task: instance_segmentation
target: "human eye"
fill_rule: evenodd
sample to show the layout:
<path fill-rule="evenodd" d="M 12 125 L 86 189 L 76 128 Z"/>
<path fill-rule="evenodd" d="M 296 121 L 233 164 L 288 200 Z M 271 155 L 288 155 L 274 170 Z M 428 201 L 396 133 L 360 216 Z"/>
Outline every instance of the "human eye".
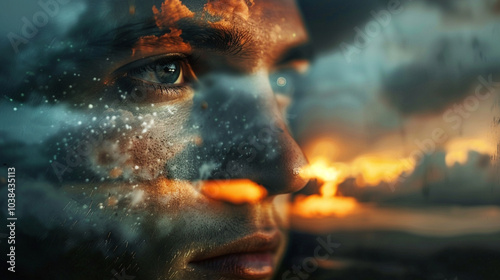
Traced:
<path fill-rule="evenodd" d="M 296 96 L 301 79 L 303 79 L 308 67 L 309 62 L 305 60 L 293 60 L 295 61 L 288 62 L 277 67 L 271 72 L 269 77 L 271 86 L 273 91 L 276 95 L 292 99 Z"/>
<path fill-rule="evenodd" d="M 309 64 L 306 60 L 295 60 L 275 67 L 269 76 L 269 81 L 275 96 L 279 111 L 284 119 L 287 120 L 291 117 L 288 113 L 288 109 L 295 99 L 299 98 L 298 94 L 301 90 L 299 87 Z"/>
<path fill-rule="evenodd" d="M 296 88 L 295 84 L 300 75 L 293 69 L 287 68 L 277 70 L 269 75 L 270 81 L 273 91 L 277 95 L 281 95 L 285 96 L 289 98 L 293 98 L 295 93 Z"/>
<path fill-rule="evenodd" d="M 188 98 L 193 91 L 192 84 L 196 79 L 188 59 L 185 55 L 179 54 L 168 54 L 138 60 L 121 67 L 113 73 L 116 78 L 116 83 L 122 88 L 129 92 L 138 90 L 143 97 L 142 101 L 146 103 L 159 103 Z"/>

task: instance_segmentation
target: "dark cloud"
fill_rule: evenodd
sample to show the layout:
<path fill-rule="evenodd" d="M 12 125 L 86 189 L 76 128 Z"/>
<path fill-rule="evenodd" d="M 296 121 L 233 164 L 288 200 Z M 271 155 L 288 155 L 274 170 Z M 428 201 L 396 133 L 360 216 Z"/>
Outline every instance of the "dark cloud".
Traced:
<path fill-rule="evenodd" d="M 415 61 L 410 64 L 400 66 L 393 70 L 383 81 L 384 85 L 383 91 L 387 99 L 403 114 L 423 113 L 440 111 L 450 104 L 461 100 L 466 96 L 474 93 L 475 86 L 480 82 L 478 77 L 488 78 L 491 74 L 496 82 L 500 73 L 500 62 L 498 49 L 494 49 L 500 42 L 493 42 L 473 36 L 467 38 L 463 35 L 459 34 L 453 37 L 439 38 L 437 43 L 433 44 L 434 49 L 428 50 L 426 56 L 420 61 Z"/>
<path fill-rule="evenodd" d="M 456 8 L 456 3 L 460 1 L 450 0 L 442 0 L 438 1 L 430 0 L 425 0 L 422 2 L 425 2 L 430 5 L 438 7 L 443 10 L 443 11 L 448 12 L 456 11 L 457 7 Z"/>
<path fill-rule="evenodd" d="M 387 4 L 388 0 L 353 0 L 349 1 L 341 0 L 318 0 L 316 1 L 302 0 L 299 2 L 305 22 L 309 32 L 313 47 L 318 52 L 328 51 L 338 46 L 344 39 L 352 34 L 355 27 L 365 21 L 371 16 L 370 11 L 375 10 Z"/>
<path fill-rule="evenodd" d="M 358 187 L 353 179 L 348 180 L 339 186 L 339 190 L 343 195 L 355 197 L 358 201 L 375 203 L 386 206 L 423 207 L 450 206 L 471 206 L 500 205 L 500 194 L 493 167 L 490 163 L 489 156 L 472 151 L 468 153 L 469 158 L 466 164 L 459 164 L 449 167 L 445 165 L 445 154 L 442 150 L 427 156 L 423 160 L 411 174 L 401 176 L 398 182 L 386 183 L 384 182 L 377 186 L 367 187 Z"/>

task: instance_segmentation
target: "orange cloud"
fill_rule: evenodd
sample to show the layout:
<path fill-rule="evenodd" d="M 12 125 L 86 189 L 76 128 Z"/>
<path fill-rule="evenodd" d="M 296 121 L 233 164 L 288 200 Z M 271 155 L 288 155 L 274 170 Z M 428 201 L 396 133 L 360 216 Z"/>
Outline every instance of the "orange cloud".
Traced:
<path fill-rule="evenodd" d="M 166 0 L 161 4 L 160 10 L 155 6 L 152 7 L 153 13 L 155 18 L 156 24 L 160 29 L 169 28 L 176 25 L 174 24 L 179 20 L 185 18 L 194 17 L 195 14 L 191 11 L 184 5 L 183 5 L 181 0 Z"/>
<path fill-rule="evenodd" d="M 156 24 L 160 30 L 169 28 L 170 32 L 160 36 L 149 35 L 149 36 L 140 37 L 132 51 L 132 55 L 135 55 L 137 51 L 138 51 L 144 54 L 151 53 L 158 49 L 168 49 L 172 51 L 183 52 L 187 52 L 191 51 L 191 46 L 180 37 L 183 31 L 175 27 L 178 20 L 185 18 L 194 17 L 195 13 L 189 10 L 189 8 L 182 4 L 182 0 L 165 0 L 159 10 L 154 4 L 152 8 Z"/>
<path fill-rule="evenodd" d="M 155 36 L 153 35 L 140 37 L 133 49 L 133 56 L 137 50 L 143 53 L 149 53 L 153 52 L 158 48 L 174 50 L 180 52 L 190 52 L 191 48 L 190 44 L 184 42 L 180 35 L 182 34 L 182 30 L 171 28 L 171 32 L 165 34 L 161 36 Z"/>
<path fill-rule="evenodd" d="M 229 202 L 234 204 L 251 203 L 257 203 L 267 196 L 267 189 L 248 179 L 234 179 L 232 180 L 218 180 L 204 181 L 201 190 L 203 194 L 213 199 Z"/>
<path fill-rule="evenodd" d="M 250 14 L 250 7 L 254 5 L 253 0 L 248 2 L 244 0 L 209 0 L 205 6 L 203 10 L 212 16 L 218 17 L 222 17 L 224 19 L 229 19 L 235 16 L 235 15 L 240 17 L 248 21 Z"/>

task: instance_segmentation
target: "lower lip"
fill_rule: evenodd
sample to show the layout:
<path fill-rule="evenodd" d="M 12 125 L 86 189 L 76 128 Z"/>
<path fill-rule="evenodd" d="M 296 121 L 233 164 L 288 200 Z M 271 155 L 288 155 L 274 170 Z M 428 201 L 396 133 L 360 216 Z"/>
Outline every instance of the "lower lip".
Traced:
<path fill-rule="evenodd" d="M 272 276 L 273 272 L 273 260 L 274 254 L 270 252 L 260 252 L 258 253 L 243 253 L 226 255 L 201 261 L 193 263 L 192 264 L 196 266 L 225 276 L 246 279 L 260 279 Z"/>

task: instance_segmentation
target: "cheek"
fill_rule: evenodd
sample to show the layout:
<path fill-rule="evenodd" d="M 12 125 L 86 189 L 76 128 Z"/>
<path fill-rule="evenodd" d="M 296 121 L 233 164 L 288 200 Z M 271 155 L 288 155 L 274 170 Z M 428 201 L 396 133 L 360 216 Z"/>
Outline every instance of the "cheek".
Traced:
<path fill-rule="evenodd" d="M 133 176 L 143 180 L 151 180 L 156 178 L 161 175 L 165 176 L 165 166 L 170 159 L 183 150 L 186 144 L 183 138 L 170 133 L 175 130 L 175 123 L 170 123 L 170 125 L 158 124 L 153 125 L 148 132 L 143 133 L 139 136 L 135 135 L 128 137 L 128 141 L 130 145 L 127 151 L 123 151 L 129 155 L 128 165 L 127 168 L 132 168 Z"/>
<path fill-rule="evenodd" d="M 215 205 L 209 201 L 199 192 L 195 186 L 186 181 L 171 180 L 160 178 L 155 180 L 134 184 L 113 184 L 101 185 L 94 193 L 92 199 L 98 207 L 97 211 L 110 222 L 117 221 L 122 225 L 120 235 L 127 235 L 129 231 L 136 234 L 128 241 L 133 241 L 139 238 L 147 237 L 153 246 L 165 246 L 165 242 L 169 243 L 173 252 L 186 245 L 188 240 L 197 240 L 199 236 L 206 236 L 208 228 L 213 228 L 224 223 L 224 217 L 228 216 L 227 210 L 223 204 Z"/>
<path fill-rule="evenodd" d="M 127 110 L 119 110 L 106 112 L 103 121 L 99 124 L 98 129 L 92 129 L 89 133 L 96 134 L 95 137 L 100 139 L 90 152 L 89 157 L 90 170 L 108 179 L 128 179 L 141 181 L 154 179 L 165 175 L 165 166 L 169 160 L 184 149 L 189 143 L 193 142 L 194 137 L 183 127 L 188 118 L 188 114 L 184 114 L 186 107 L 183 111 L 176 107 L 170 106 L 154 112 L 138 113 Z"/>
<path fill-rule="evenodd" d="M 273 205 L 276 212 L 276 214 L 281 222 L 281 226 L 282 226 L 287 229 L 291 228 L 290 227 L 290 205 L 291 195 L 289 194 L 283 194 L 285 195 L 280 195 L 276 196 L 273 200 Z"/>

